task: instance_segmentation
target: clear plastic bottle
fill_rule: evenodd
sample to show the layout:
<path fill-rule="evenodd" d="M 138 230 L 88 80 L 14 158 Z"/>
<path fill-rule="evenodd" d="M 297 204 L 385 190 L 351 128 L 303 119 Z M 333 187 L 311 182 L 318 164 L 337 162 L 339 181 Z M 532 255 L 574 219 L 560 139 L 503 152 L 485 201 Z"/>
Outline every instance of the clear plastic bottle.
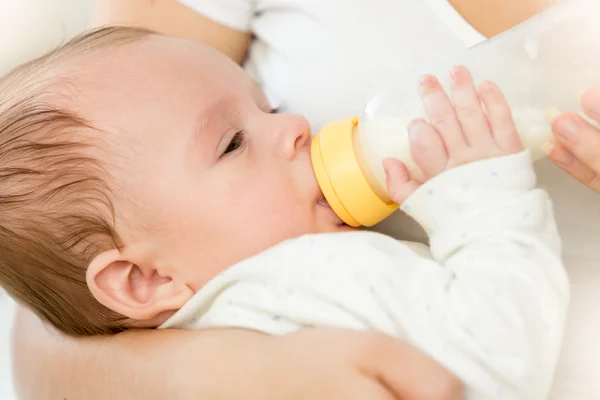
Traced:
<path fill-rule="evenodd" d="M 352 226 L 372 226 L 389 216 L 398 206 L 388 198 L 382 161 L 386 158 L 394 157 L 406 163 L 412 175 L 418 179 L 422 174 L 411 158 L 406 127 L 412 119 L 425 117 L 417 89 L 418 79 L 425 74 L 434 74 L 445 88 L 449 89 L 448 71 L 455 65 L 464 65 L 470 70 L 476 83 L 489 79 L 498 84 L 510 104 L 515 122 L 524 146 L 530 149 L 535 160 L 544 157 L 543 148 L 552 141 L 551 120 L 561 112 L 581 112 L 580 97 L 583 91 L 600 84 L 600 0 L 562 0 L 558 5 L 512 29 L 466 51 L 455 58 L 432 66 L 418 67 L 400 74 L 369 98 L 360 117 L 328 123 L 315 138 L 312 145 L 313 166 L 320 186 L 331 207 L 342 220 Z"/>

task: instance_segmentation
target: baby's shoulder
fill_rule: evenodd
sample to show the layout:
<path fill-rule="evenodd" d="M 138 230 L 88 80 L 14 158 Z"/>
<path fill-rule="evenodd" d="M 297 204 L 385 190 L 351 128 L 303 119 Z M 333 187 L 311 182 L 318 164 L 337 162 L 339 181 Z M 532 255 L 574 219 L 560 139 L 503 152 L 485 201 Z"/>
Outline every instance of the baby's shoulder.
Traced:
<path fill-rule="evenodd" d="M 259 293 L 268 290 L 277 292 L 288 291 L 307 293 L 330 293 L 336 287 L 336 292 L 347 293 L 367 293 L 373 287 L 395 286 L 395 282 L 404 279 L 404 267 L 418 263 L 423 259 L 423 255 L 403 242 L 398 241 L 386 235 L 367 231 L 306 235 L 285 241 L 255 256 L 243 261 L 221 273 L 215 280 L 220 286 L 234 286 L 242 281 L 247 291 L 251 285 Z"/>
<path fill-rule="evenodd" d="M 379 233 L 368 231 L 352 231 L 350 232 L 339 232 L 331 233 L 309 234 L 287 240 L 272 248 L 273 252 L 291 253 L 306 256 L 307 253 L 314 254 L 319 254 L 322 252 L 353 254 L 363 252 L 370 252 L 375 249 L 381 248 L 386 246 L 391 247 L 403 246 L 401 243 L 389 236 Z"/>
<path fill-rule="evenodd" d="M 266 268 L 275 264 L 280 269 L 291 269 L 300 267 L 304 269 L 329 267 L 329 268 L 371 265 L 384 265 L 391 261 L 396 262 L 400 259 L 406 259 L 417 256 L 422 256 L 423 251 L 418 251 L 415 247 L 424 245 L 398 241 L 388 235 L 367 231 L 354 231 L 339 233 L 311 234 L 287 240 L 255 256 L 253 263 L 257 263 Z"/>

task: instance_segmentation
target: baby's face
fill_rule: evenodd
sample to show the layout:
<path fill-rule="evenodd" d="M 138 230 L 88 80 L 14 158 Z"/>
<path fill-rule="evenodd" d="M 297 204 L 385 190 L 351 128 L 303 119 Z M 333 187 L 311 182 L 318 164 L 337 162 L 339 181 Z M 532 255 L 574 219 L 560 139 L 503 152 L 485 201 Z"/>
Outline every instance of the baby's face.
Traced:
<path fill-rule="evenodd" d="M 147 41 L 123 47 L 80 78 L 87 104 L 82 112 L 100 130 L 108 133 L 109 152 L 107 163 L 118 184 L 116 196 L 117 228 L 125 243 L 124 252 L 131 258 L 156 265 L 163 272 L 183 280 L 195 290 L 220 271 L 283 240 L 304 234 L 348 230 L 325 203 L 312 171 L 309 150 L 310 135 L 308 122 L 300 116 L 273 114 L 266 99 L 255 83 L 236 65 L 214 50 L 190 42 L 164 37 L 154 37 Z"/>

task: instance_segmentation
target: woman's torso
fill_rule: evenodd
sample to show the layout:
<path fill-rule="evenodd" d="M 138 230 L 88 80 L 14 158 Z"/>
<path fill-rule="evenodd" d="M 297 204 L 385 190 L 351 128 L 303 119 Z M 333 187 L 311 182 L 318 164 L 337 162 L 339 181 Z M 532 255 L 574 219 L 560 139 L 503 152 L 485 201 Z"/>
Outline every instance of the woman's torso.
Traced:
<path fill-rule="evenodd" d="M 251 28 L 256 37 L 249 52 L 246 68 L 261 84 L 274 104 L 284 112 L 300 113 L 306 116 L 315 130 L 329 120 L 359 113 L 368 94 L 389 76 L 415 64 L 425 62 L 433 57 L 443 57 L 456 53 L 484 38 L 462 20 L 445 0 L 327 0 L 259 0 L 256 4 L 256 15 L 251 24 Z M 459 28 L 451 30 L 444 24 L 439 24 L 441 15 L 445 15 L 445 20 Z"/>

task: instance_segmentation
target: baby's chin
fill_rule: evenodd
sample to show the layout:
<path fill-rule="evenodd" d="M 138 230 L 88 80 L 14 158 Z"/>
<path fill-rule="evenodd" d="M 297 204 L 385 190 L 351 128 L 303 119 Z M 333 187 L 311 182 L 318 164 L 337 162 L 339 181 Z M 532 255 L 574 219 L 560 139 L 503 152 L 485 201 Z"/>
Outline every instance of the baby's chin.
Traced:
<path fill-rule="evenodd" d="M 322 220 L 324 229 L 322 229 L 322 233 L 341 232 L 345 232 L 357 230 L 357 228 L 352 227 L 348 225 L 337 215 L 335 213 L 323 196 L 317 200 L 317 205 L 318 211 L 316 211 L 321 213 L 320 217 L 325 219 Z"/>
<path fill-rule="evenodd" d="M 345 222 L 338 218 L 340 220 L 335 222 L 335 232 L 347 232 L 359 230 L 356 228 L 345 223 Z"/>
<path fill-rule="evenodd" d="M 346 232 L 355 231 L 359 229 L 348 225 L 336 216 L 332 223 L 328 223 L 321 231 L 320 233 L 325 233 Z"/>
<path fill-rule="evenodd" d="M 336 231 L 339 232 L 343 232 L 356 231 L 360 229 L 348 225 L 342 222 L 341 224 L 336 226 Z"/>

